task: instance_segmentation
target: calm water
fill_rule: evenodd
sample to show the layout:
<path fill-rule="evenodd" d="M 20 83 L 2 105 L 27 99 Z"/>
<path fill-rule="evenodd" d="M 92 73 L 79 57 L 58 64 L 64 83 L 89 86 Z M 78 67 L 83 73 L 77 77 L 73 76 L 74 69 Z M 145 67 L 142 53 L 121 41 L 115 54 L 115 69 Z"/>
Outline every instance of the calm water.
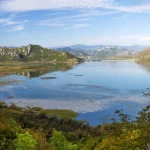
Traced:
<path fill-rule="evenodd" d="M 75 111 L 79 113 L 78 119 L 88 120 L 91 125 L 96 125 L 100 123 L 104 123 L 109 122 L 110 119 L 114 117 L 114 111 L 120 109 L 129 114 L 134 118 L 139 110 L 150 104 L 150 100 L 143 96 L 143 92 L 147 92 L 146 88 L 150 87 L 150 66 L 146 64 L 142 65 L 129 61 L 108 61 L 100 62 L 86 62 L 82 64 L 71 67 L 70 66 L 62 65 L 50 67 L 50 70 L 46 71 L 41 70 L 37 72 L 14 72 L 10 74 L 12 75 L 6 73 L 5 76 L 1 77 L 0 81 L 4 81 L 21 80 L 22 82 L 16 82 L 6 85 L 0 85 L 0 99 L 8 103 L 12 102 L 16 103 L 21 106 L 27 105 L 34 106 L 38 106 L 46 108 L 55 109 L 70 109 Z M 45 77 L 52 77 L 54 78 L 45 79 Z"/>

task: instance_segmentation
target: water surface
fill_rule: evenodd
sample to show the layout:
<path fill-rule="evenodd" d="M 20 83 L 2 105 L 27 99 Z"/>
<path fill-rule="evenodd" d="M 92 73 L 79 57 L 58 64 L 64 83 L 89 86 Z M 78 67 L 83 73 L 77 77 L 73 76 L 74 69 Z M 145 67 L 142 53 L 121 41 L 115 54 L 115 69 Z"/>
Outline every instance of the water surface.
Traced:
<path fill-rule="evenodd" d="M 120 109 L 129 114 L 134 118 L 140 110 L 146 106 L 150 104 L 149 98 L 143 96 L 143 92 L 147 92 L 146 90 L 150 85 L 150 76 L 149 67 L 150 65 L 144 64 L 141 65 L 131 61 L 102 61 L 100 62 L 87 62 L 71 67 L 67 67 L 63 65 L 59 66 L 55 66 L 51 69 L 46 71 L 30 72 L 16 72 L 3 75 L 0 79 L 0 81 L 7 81 L 18 80 L 23 82 L 10 82 L 12 84 L 0 85 L 0 99 L 8 103 L 12 102 L 16 103 L 21 106 L 29 105 L 32 106 L 38 106 L 51 109 L 70 109 L 75 111 L 79 113 L 78 119 L 88 120 L 91 125 L 96 125 L 100 123 L 104 123 L 109 122 L 110 119 L 114 117 L 114 111 Z"/>

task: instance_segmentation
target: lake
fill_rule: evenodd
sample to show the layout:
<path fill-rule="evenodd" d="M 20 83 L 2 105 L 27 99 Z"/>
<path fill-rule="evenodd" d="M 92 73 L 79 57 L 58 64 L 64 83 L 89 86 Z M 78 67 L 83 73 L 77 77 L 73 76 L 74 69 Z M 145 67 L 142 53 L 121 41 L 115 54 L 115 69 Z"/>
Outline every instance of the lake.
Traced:
<path fill-rule="evenodd" d="M 131 115 L 133 120 L 137 116 L 137 112 L 141 110 L 146 106 L 150 104 L 150 100 L 146 97 L 143 96 L 143 92 L 147 92 L 147 89 L 150 85 L 150 64 L 138 64 L 134 62 L 130 61 L 101 61 L 99 62 L 86 62 L 78 65 L 72 66 L 67 65 L 63 64 L 50 66 L 50 70 L 39 70 L 36 72 L 21 72 L 1 73 L 0 82 L 8 82 L 8 84 L 0 85 L 0 99 L 8 103 L 15 103 L 20 106 L 39 106 L 44 108 L 55 109 L 70 109 L 75 111 L 79 113 L 78 119 L 86 120 L 92 125 L 97 125 L 101 123 L 105 123 L 109 122 L 111 118 L 115 117 L 114 110 L 123 110 L 123 112 Z"/>

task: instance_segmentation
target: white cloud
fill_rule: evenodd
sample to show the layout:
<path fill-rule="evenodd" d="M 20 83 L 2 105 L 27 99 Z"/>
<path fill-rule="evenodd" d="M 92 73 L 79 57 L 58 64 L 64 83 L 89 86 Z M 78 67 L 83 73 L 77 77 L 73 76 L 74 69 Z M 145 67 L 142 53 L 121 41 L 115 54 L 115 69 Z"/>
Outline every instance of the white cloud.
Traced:
<path fill-rule="evenodd" d="M 67 40 L 63 42 L 65 43 L 63 44 L 67 45 L 71 43 L 71 42 Z"/>
<path fill-rule="evenodd" d="M 122 42 L 124 41 L 127 42 L 137 43 L 145 45 L 149 45 L 150 41 L 150 36 L 140 35 L 129 35 L 127 36 L 122 36 L 117 39 Z"/>
<path fill-rule="evenodd" d="M 16 14 L 15 13 L 11 13 L 7 18 L 0 18 L 0 25 L 10 25 L 19 24 L 23 24 L 28 22 L 28 20 L 20 21 L 15 21 Z"/>
<path fill-rule="evenodd" d="M 53 27 L 65 27 L 62 29 L 68 30 L 78 28 L 82 28 L 86 27 L 90 25 L 89 23 L 85 23 L 85 22 L 90 20 L 91 18 L 88 17 L 107 15 L 111 14 L 118 13 L 117 11 L 107 11 L 109 12 L 103 11 L 93 10 L 87 11 L 89 10 L 83 10 L 85 11 L 81 11 L 77 12 L 80 14 L 75 15 L 71 15 L 59 17 L 57 17 L 50 19 L 44 20 L 39 22 L 38 25 L 48 26 Z"/>
<path fill-rule="evenodd" d="M 110 10 L 115 10 L 119 11 L 137 13 L 135 12 L 142 13 L 150 13 L 150 4 L 143 4 L 128 6 L 124 6 L 117 3 L 117 0 L 78 0 L 9 0 L 5 1 L 0 1 L 0 9 L 1 11 L 10 12 L 17 12 L 26 11 L 39 10 L 58 9 L 66 9 L 75 8 L 88 9 L 98 8 L 102 8 Z M 49 14 L 52 15 L 58 15 L 56 14 Z"/>
<path fill-rule="evenodd" d="M 145 37 L 141 38 L 142 41 L 150 41 L 150 36 Z"/>
<path fill-rule="evenodd" d="M 23 25 L 19 25 L 17 26 L 16 26 L 11 29 L 6 32 L 9 32 L 20 31 L 24 29 L 24 26 Z"/>
<path fill-rule="evenodd" d="M 1 1 L 0 4 L 0 9 L 3 11 L 16 11 L 14 12 L 21 11 L 25 11 L 38 10 L 53 9 L 70 8 L 94 8 L 107 7 L 111 6 L 114 1 L 115 0 L 91 0 L 93 1 L 85 0 L 13 0 L 9 1 Z"/>
<path fill-rule="evenodd" d="M 141 35 L 126 35 L 128 36 L 123 36 L 119 37 L 119 40 L 133 40 L 141 38 Z"/>
<path fill-rule="evenodd" d="M 115 13 L 119 13 L 116 11 L 109 11 L 107 12 L 95 10 L 88 10 L 84 11 L 86 10 L 80 12 L 80 14 L 74 15 L 73 15 L 58 17 L 54 17 L 56 18 L 40 21 L 39 25 L 40 23 L 40 25 L 47 24 L 51 24 L 51 22 L 56 22 L 62 24 L 61 22 L 64 22 L 66 20 L 75 19 L 79 19 L 75 21 L 87 21 L 91 19 L 87 18 L 88 17 L 100 16 L 113 14 Z"/>
<path fill-rule="evenodd" d="M 29 20 L 25 20 L 21 22 L 17 21 L 14 21 L 8 18 L 2 18 L 4 19 L 0 19 L 0 24 L 7 25 L 21 24 L 27 23 L 28 21 Z"/>
<path fill-rule="evenodd" d="M 150 44 L 150 36 L 143 36 L 145 37 L 141 37 L 139 41 L 141 42 L 139 43 L 142 43 L 144 45 L 150 45 L 149 42 Z"/>
<path fill-rule="evenodd" d="M 118 6 L 116 5 L 108 7 L 110 9 L 121 11 L 125 12 L 136 13 L 150 13 L 150 4 L 146 4 L 148 5 L 143 5 L 129 6 Z"/>
<path fill-rule="evenodd" d="M 85 37 L 83 40 L 84 43 L 87 43 L 92 45 L 99 44 L 114 45 L 129 45 L 138 44 L 136 43 L 143 45 L 150 45 L 150 36 L 138 35 L 128 35 L 126 36 L 111 36 L 95 37 Z"/>

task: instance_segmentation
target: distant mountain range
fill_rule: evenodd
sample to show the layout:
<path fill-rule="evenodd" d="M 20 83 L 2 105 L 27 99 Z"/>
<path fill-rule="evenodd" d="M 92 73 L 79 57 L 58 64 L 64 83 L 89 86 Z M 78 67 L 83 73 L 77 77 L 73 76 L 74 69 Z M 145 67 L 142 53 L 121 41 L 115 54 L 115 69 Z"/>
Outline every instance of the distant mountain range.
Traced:
<path fill-rule="evenodd" d="M 86 58 L 93 57 L 102 57 L 115 56 L 119 57 L 120 55 L 121 57 L 128 56 L 134 56 L 138 53 L 144 49 L 148 47 L 149 46 L 141 45 L 137 45 L 137 44 L 129 46 L 121 46 L 105 45 L 89 45 L 77 44 L 79 45 L 74 45 L 66 47 L 58 47 L 52 48 L 58 51 L 65 51 L 70 53 L 78 57 L 86 59 Z"/>
<path fill-rule="evenodd" d="M 136 55 L 140 52 L 148 47 L 149 46 L 143 45 L 139 45 L 137 44 L 129 46 L 105 45 L 89 45 L 79 44 L 66 47 L 60 47 L 44 48 L 38 45 L 32 45 L 30 44 L 32 50 L 32 54 L 28 54 L 28 50 L 29 46 L 15 47 L 16 46 L 1 47 L 0 48 L 0 61 L 8 60 L 12 60 L 31 61 L 40 61 L 38 60 L 47 61 L 65 61 L 70 57 L 73 57 L 74 54 L 76 61 L 77 59 L 77 57 L 84 59 L 89 59 L 97 57 L 131 57 Z M 66 52 L 67 57 L 63 56 L 64 53 L 62 52 Z M 61 58 L 58 57 L 60 53 L 61 57 Z M 69 57 L 69 52 L 71 54 Z M 47 53 L 48 55 L 45 54 Z M 42 52 L 43 50 L 43 54 Z"/>
<path fill-rule="evenodd" d="M 14 61 L 31 62 L 46 62 L 50 61 L 57 62 L 63 62 L 78 63 L 83 61 L 82 59 L 75 56 L 67 52 L 58 52 L 53 50 L 47 49 L 49 48 L 44 48 L 38 45 L 34 45 L 30 44 L 28 46 L 16 47 L 15 48 L 3 47 L 0 48 L 0 61 Z"/>

